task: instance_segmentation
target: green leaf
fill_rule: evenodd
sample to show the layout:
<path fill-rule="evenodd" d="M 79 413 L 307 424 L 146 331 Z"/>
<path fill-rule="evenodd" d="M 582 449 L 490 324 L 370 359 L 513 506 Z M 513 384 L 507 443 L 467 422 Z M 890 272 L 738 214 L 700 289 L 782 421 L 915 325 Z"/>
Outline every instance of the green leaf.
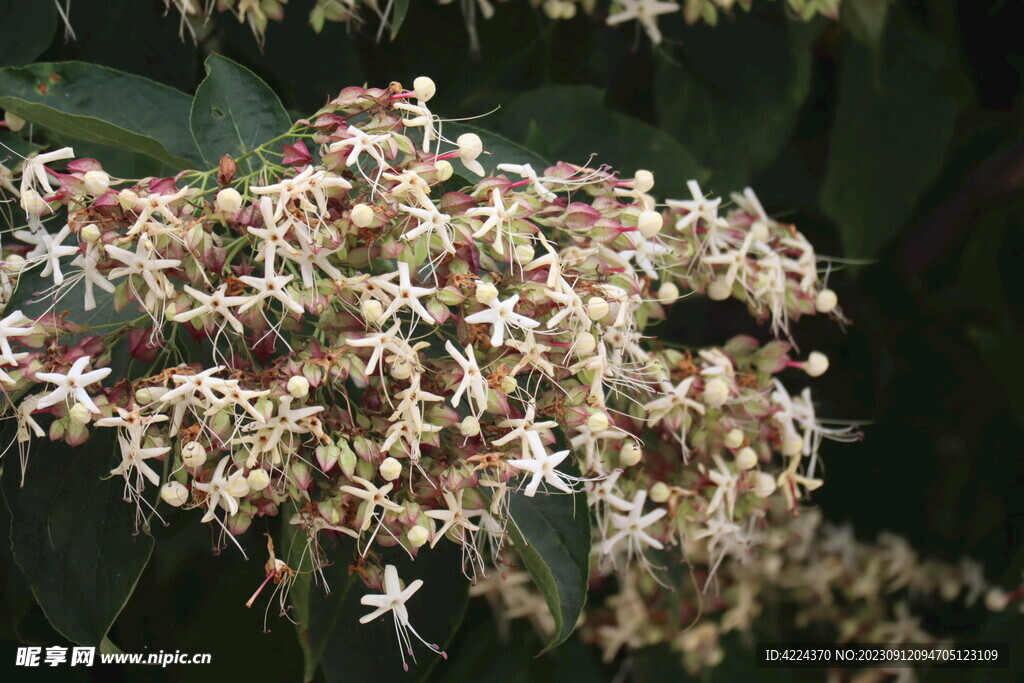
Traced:
<path fill-rule="evenodd" d="M 395 6 L 391 21 L 390 39 L 394 40 L 397 36 L 400 29 L 405 20 L 410 4 L 410 0 L 395 0 Z"/>
<path fill-rule="evenodd" d="M 684 145 L 710 172 L 710 187 L 720 194 L 738 190 L 749 184 L 754 175 L 768 167 L 788 141 L 810 89 L 813 45 L 825 22 L 819 20 L 808 24 L 783 20 L 771 23 L 758 15 L 742 14 L 732 21 L 713 27 L 694 27 L 676 53 L 670 56 L 664 50 L 658 57 L 654 86 L 655 109 L 660 127 Z M 729 58 L 728 55 L 746 55 L 751 58 Z"/>
<path fill-rule="evenodd" d="M 314 678 L 331 635 L 335 629 L 343 612 L 350 589 L 361 585 L 356 577 L 349 574 L 348 566 L 354 556 L 355 544 L 351 539 L 345 538 L 340 542 L 321 537 L 323 550 L 333 562 L 322 570 L 328 586 L 318 579 L 314 581 L 312 573 L 312 556 L 307 550 L 307 537 L 300 527 L 288 523 L 295 508 L 290 507 L 282 509 L 282 538 L 283 552 L 282 559 L 297 572 L 289 594 L 299 642 L 304 656 L 303 680 L 309 681 Z"/>
<path fill-rule="evenodd" d="M 554 493 L 546 495 L 542 493 L 533 497 L 518 492 L 511 495 L 509 506 L 512 522 L 508 528 L 518 554 L 537 587 L 545 598 L 555 622 L 556 630 L 544 651 L 548 651 L 564 641 L 572 634 L 586 601 L 591 543 L 590 517 L 585 492 L 568 495 Z"/>
<path fill-rule="evenodd" d="M 36 442 L 29 458 L 23 488 L 19 488 L 21 473 L 16 461 L 7 461 L 3 475 L 3 492 L 11 513 L 10 539 L 15 557 L 45 615 L 56 630 L 73 642 L 98 646 L 131 595 L 151 553 L 154 541 L 148 534 L 136 532 L 133 506 L 123 501 L 123 480 L 110 476 L 115 448 L 115 429 L 96 429 L 85 446 L 73 448 L 61 443 Z"/>
<path fill-rule="evenodd" d="M 326 680 L 377 681 L 398 681 L 409 682 L 426 680 L 441 657 L 413 639 L 415 662 L 405 653 L 411 671 L 407 674 L 403 671 L 392 616 L 387 614 L 365 625 L 359 623 L 359 618 L 372 610 L 360 604 L 361 597 L 371 592 L 359 580 L 345 594 L 342 608 L 323 652 L 322 665 Z M 469 582 L 462 573 L 462 548 L 455 543 L 444 540 L 433 549 L 423 548 L 413 562 L 403 551 L 393 548 L 382 551 L 382 562 L 395 565 L 402 580 L 407 584 L 421 578 L 425 583 L 407 604 L 410 622 L 425 640 L 445 648 L 455 634 L 465 614 L 468 598 Z M 355 558 L 348 556 L 343 560 L 346 564 Z"/>
<path fill-rule="evenodd" d="M 880 48 L 889 11 L 890 0 L 848 0 L 841 5 L 840 20 L 843 27 L 847 29 L 854 38 L 868 47 L 876 54 Z"/>
<path fill-rule="evenodd" d="M 499 130 L 545 158 L 583 165 L 595 154 L 592 164 L 610 164 L 626 178 L 641 168 L 652 171 L 658 180 L 657 191 L 670 194 L 685 190 L 686 182 L 691 179 L 703 180 L 706 174 L 689 150 L 669 135 L 644 122 L 612 110 L 604 103 L 604 91 L 591 86 L 576 85 L 572 86 L 548 86 L 521 95 L 498 114 Z"/>
<path fill-rule="evenodd" d="M 206 76 L 197 89 L 191 112 L 190 123 L 193 138 L 207 164 L 214 167 L 225 153 L 237 160 L 290 129 L 291 120 L 277 96 L 272 89 L 250 70 L 222 56 L 213 54 L 205 62 Z"/>
<path fill-rule="evenodd" d="M 873 60 L 869 47 L 853 42 L 848 44 L 840 80 L 840 93 L 820 199 L 823 211 L 838 224 L 847 257 L 872 258 L 901 229 L 921 196 L 941 170 L 948 153 L 963 92 L 958 69 L 939 40 L 922 32 L 901 12 L 894 8 L 879 60 Z"/>
<path fill-rule="evenodd" d="M 57 27 L 58 17 L 55 5 L 50 1 L 0 0 L 0 66 L 22 65 L 31 63 L 48 47 L 54 36 Z"/>
<path fill-rule="evenodd" d="M 445 137 L 454 141 L 461 135 L 468 133 L 475 133 L 480 137 L 483 144 L 484 153 L 477 159 L 488 173 L 495 173 L 497 164 L 529 164 L 539 173 L 551 165 L 550 160 L 530 149 L 494 131 L 463 123 L 446 123 L 442 131 Z M 458 174 L 466 178 L 477 178 L 475 174 L 466 169 L 459 159 L 452 159 Z"/>
<path fill-rule="evenodd" d="M 0 69 L 0 106 L 30 121 L 61 135 L 107 145 L 152 157 L 179 169 L 191 167 L 200 161 L 187 126 L 192 99 L 184 93 L 144 78 L 101 66 L 77 62 L 61 62 Z"/>

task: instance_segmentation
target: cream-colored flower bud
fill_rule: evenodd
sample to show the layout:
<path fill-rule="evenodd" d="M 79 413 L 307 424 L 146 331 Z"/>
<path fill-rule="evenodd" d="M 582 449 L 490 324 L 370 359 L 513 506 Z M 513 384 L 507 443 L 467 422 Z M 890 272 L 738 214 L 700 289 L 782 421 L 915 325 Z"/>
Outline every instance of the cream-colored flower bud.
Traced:
<path fill-rule="evenodd" d="M 76 403 L 69 411 L 69 416 L 73 423 L 83 425 L 88 424 L 91 420 L 91 414 L 88 408 L 84 405 L 80 403 Z"/>
<path fill-rule="evenodd" d="M 962 585 L 958 579 L 954 577 L 945 577 L 940 581 L 939 588 L 940 595 L 946 602 L 953 601 L 958 596 L 962 589 Z"/>
<path fill-rule="evenodd" d="M 199 441 L 192 441 L 185 444 L 181 450 L 183 463 L 186 467 L 194 469 L 201 467 L 207 461 L 207 452 L 204 446 Z"/>
<path fill-rule="evenodd" d="M 552 20 L 557 20 L 561 18 L 562 10 L 561 6 L 562 4 L 561 0 L 547 0 L 543 5 L 543 11 L 548 18 Z"/>
<path fill-rule="evenodd" d="M 564 1 L 561 4 L 561 14 L 560 18 L 564 20 L 568 20 L 573 18 L 577 12 L 576 4 L 572 2 Z"/>
<path fill-rule="evenodd" d="M 758 456 L 754 449 L 748 446 L 741 449 L 735 456 L 735 464 L 739 470 L 748 470 L 752 469 L 758 464 L 759 460 Z"/>
<path fill-rule="evenodd" d="M 734 428 L 726 434 L 723 440 L 724 445 L 728 448 L 734 449 L 742 446 L 744 439 L 744 432 L 738 428 Z"/>
<path fill-rule="evenodd" d="M 19 116 L 7 110 L 4 115 L 4 120 L 9 130 L 13 132 L 18 132 L 23 129 L 27 122 Z"/>
<path fill-rule="evenodd" d="M 644 238 L 649 239 L 659 234 L 665 221 L 659 212 L 651 210 L 644 210 L 639 216 L 637 226 L 639 232 Z"/>
<path fill-rule="evenodd" d="M 129 210 L 135 208 L 135 203 L 139 198 L 137 193 L 130 189 L 124 189 L 119 192 L 117 197 L 118 203 L 123 209 Z"/>
<path fill-rule="evenodd" d="M 635 173 L 634 180 L 634 189 L 644 193 L 649 192 L 654 187 L 655 181 L 653 173 L 647 170 L 639 170 Z"/>
<path fill-rule="evenodd" d="M 143 405 L 151 403 L 157 398 L 153 388 L 149 387 L 144 387 L 135 392 L 135 399 L 136 403 Z"/>
<path fill-rule="evenodd" d="M 429 539 L 429 532 L 423 525 L 416 525 L 407 531 L 407 538 L 410 544 L 414 548 L 418 548 L 424 545 Z"/>
<path fill-rule="evenodd" d="M 574 353 L 580 357 L 584 357 L 588 356 L 596 349 L 597 343 L 594 335 L 589 332 L 583 332 L 575 341 L 573 348 Z"/>
<path fill-rule="evenodd" d="M 589 416 L 586 422 L 587 429 L 595 433 L 603 432 L 609 428 L 610 424 L 608 416 L 603 412 L 595 412 Z"/>
<path fill-rule="evenodd" d="M 530 262 L 534 259 L 535 251 L 533 247 L 527 243 L 523 245 L 517 245 L 515 248 L 515 257 L 518 263 L 525 264 Z"/>
<path fill-rule="evenodd" d="M 221 190 L 217 193 L 215 201 L 215 206 L 218 212 L 233 215 L 241 209 L 243 201 L 240 193 L 236 189 L 228 187 Z"/>
<path fill-rule="evenodd" d="M 722 406 L 729 399 L 730 393 L 729 385 L 720 378 L 716 377 L 706 382 L 704 390 L 704 403 L 709 407 L 716 408 Z"/>
<path fill-rule="evenodd" d="M 827 314 L 835 310 L 838 304 L 838 296 L 832 289 L 822 289 L 817 295 L 815 301 L 815 307 L 818 313 Z"/>
<path fill-rule="evenodd" d="M 770 236 L 768 225 L 764 221 L 758 220 L 753 223 L 750 228 L 754 240 L 765 242 Z"/>
<path fill-rule="evenodd" d="M 619 454 L 619 461 L 622 466 L 631 467 L 639 463 L 642 458 L 643 453 L 639 443 L 631 440 L 623 444 Z"/>
<path fill-rule="evenodd" d="M 498 297 L 499 293 L 498 289 L 492 283 L 481 280 L 477 282 L 475 290 L 475 297 L 478 302 L 486 305 L 493 301 Z"/>
<path fill-rule="evenodd" d="M 394 379 L 401 380 L 405 380 L 412 376 L 413 372 L 412 371 L 413 369 L 410 363 L 403 359 L 398 359 L 389 366 L 389 373 Z"/>
<path fill-rule="evenodd" d="M 368 323 L 377 323 L 382 318 L 384 311 L 383 306 L 379 300 L 371 298 L 366 298 L 360 304 L 360 310 L 364 320 Z"/>
<path fill-rule="evenodd" d="M 402 472 L 402 466 L 400 462 L 393 457 L 388 457 L 383 460 L 379 466 L 379 472 L 382 478 L 386 481 L 393 481 L 400 477 Z"/>
<path fill-rule="evenodd" d="M 721 301 L 729 298 L 732 293 L 732 288 L 727 281 L 725 277 L 718 277 L 709 284 L 707 288 L 707 296 L 714 301 Z"/>
<path fill-rule="evenodd" d="M 374 220 L 374 211 L 370 206 L 360 203 L 352 207 L 349 217 L 352 224 L 359 228 L 363 228 L 369 225 Z"/>
<path fill-rule="evenodd" d="M 664 305 L 670 305 L 677 301 L 680 294 L 677 285 L 671 282 L 666 282 L 658 289 L 657 298 L 660 303 Z"/>
<path fill-rule="evenodd" d="M 250 488 L 246 478 L 239 478 L 235 479 L 229 478 L 229 484 L 225 491 L 234 498 L 241 498 L 248 495 L 250 492 Z"/>
<path fill-rule="evenodd" d="M 307 378 L 301 375 L 294 375 L 287 381 L 286 389 L 291 396 L 296 399 L 305 397 L 309 394 L 310 388 L 310 384 Z"/>
<path fill-rule="evenodd" d="M 9 274 L 19 274 L 24 268 L 26 263 L 25 258 L 17 254 L 9 254 L 3 261 L 3 269 Z"/>
<path fill-rule="evenodd" d="M 46 210 L 48 206 L 46 202 L 36 190 L 29 188 L 22 195 L 20 202 L 23 209 L 30 215 L 40 215 Z"/>
<path fill-rule="evenodd" d="M 88 224 L 80 231 L 80 236 L 83 241 L 94 243 L 99 241 L 102 237 L 102 233 L 99 227 L 94 224 Z"/>
<path fill-rule="evenodd" d="M 1009 597 L 1004 591 L 997 587 L 994 587 L 987 592 L 985 598 L 985 605 L 988 610 L 993 611 L 1001 611 L 1005 609 L 1009 602 Z"/>
<path fill-rule="evenodd" d="M 756 496 L 763 498 L 767 498 L 775 492 L 776 488 L 776 482 L 774 477 L 768 473 L 758 472 L 755 477 L 753 490 Z"/>
<path fill-rule="evenodd" d="M 262 491 L 269 486 L 271 479 L 269 473 L 262 469 L 254 469 L 247 475 L 246 480 L 251 491 L 256 492 Z"/>
<path fill-rule="evenodd" d="M 788 457 L 792 457 L 801 453 L 803 448 L 803 440 L 799 435 L 791 434 L 784 437 L 780 446 L 781 453 Z"/>
<path fill-rule="evenodd" d="M 586 307 L 587 313 L 591 320 L 597 321 L 606 317 L 610 311 L 610 305 L 603 297 L 594 296 L 587 300 Z"/>
<path fill-rule="evenodd" d="M 188 501 L 189 493 L 187 488 L 182 484 L 176 481 L 169 481 L 162 486 L 160 490 L 160 496 L 165 503 L 174 507 L 180 507 Z"/>
<path fill-rule="evenodd" d="M 415 79 L 413 83 L 413 91 L 416 98 L 422 102 L 426 102 L 433 98 L 436 93 L 436 84 L 432 79 L 426 76 L 420 76 Z"/>
<path fill-rule="evenodd" d="M 457 425 L 460 432 L 463 436 L 470 437 L 477 436 L 480 432 L 480 427 L 479 420 L 475 417 L 471 415 L 466 417 Z"/>
<path fill-rule="evenodd" d="M 454 168 L 451 163 L 446 160 L 440 160 L 435 163 L 436 175 L 436 179 L 441 182 L 446 181 L 452 177 L 454 173 Z"/>
<path fill-rule="evenodd" d="M 829 369 L 829 359 L 825 354 L 816 351 L 810 353 L 807 360 L 803 365 L 804 371 L 811 377 L 818 377 L 824 374 Z"/>
<path fill-rule="evenodd" d="M 500 390 L 506 394 L 511 394 L 515 392 L 518 387 L 518 381 L 513 375 L 507 375 L 500 381 Z"/>
<path fill-rule="evenodd" d="M 91 196 L 100 196 L 107 192 L 110 186 L 110 178 L 108 174 L 101 170 L 93 170 L 85 173 L 83 178 L 86 190 Z"/>
<path fill-rule="evenodd" d="M 668 501 L 671 496 L 671 489 L 663 482 L 658 482 L 649 488 L 649 497 L 652 502 L 661 504 Z"/>

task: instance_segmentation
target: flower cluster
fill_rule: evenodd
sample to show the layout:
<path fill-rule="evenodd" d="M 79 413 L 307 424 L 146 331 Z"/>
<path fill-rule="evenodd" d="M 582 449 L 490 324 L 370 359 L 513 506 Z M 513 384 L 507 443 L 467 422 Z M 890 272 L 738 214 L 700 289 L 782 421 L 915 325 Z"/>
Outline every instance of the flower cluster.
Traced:
<path fill-rule="evenodd" d="M 113 178 L 94 159 L 77 159 L 68 147 L 25 159 L 6 186 L 24 209 L 25 225 L 3 249 L 3 281 L 20 290 L 41 277 L 51 309 L 32 317 L 9 305 L 0 324 L 0 377 L 23 454 L 41 438 L 83 444 L 98 430 L 116 430 L 119 461 L 113 469 L 144 525 L 158 496 L 168 506 L 191 508 L 235 544 L 255 518 L 282 515 L 306 536 L 314 573 L 322 569 L 321 534 L 355 538 L 360 562 L 376 568 L 371 619 L 392 610 L 404 652 L 416 634 L 402 605 L 421 585 L 402 588 L 393 566 L 380 575 L 379 547 L 401 547 L 412 557 L 443 542 L 461 545 L 464 571 L 481 593 L 519 591 L 510 611 L 545 620 L 534 595 L 516 578 L 500 579 L 517 560 L 507 536 L 510 496 L 586 494 L 593 518 L 596 575 L 619 577 L 621 610 L 635 610 L 653 586 L 675 581 L 667 567 L 680 552 L 711 581 L 734 585 L 742 558 L 779 556 L 778 535 L 807 493 L 821 486 L 817 450 L 823 438 L 857 439 L 853 427 L 828 426 L 816 415 L 809 389 L 791 393 L 779 374 L 820 376 L 829 360 L 817 351 L 798 361 L 788 338 L 790 321 L 811 313 L 841 317 L 835 294 L 823 285 L 814 249 L 794 227 L 770 218 L 749 188 L 724 206 L 691 182 L 687 198 L 656 203 L 649 171 L 625 178 L 604 167 L 499 163 L 489 170 L 479 135 L 454 129 L 428 109 L 436 85 L 423 76 L 411 88 L 347 88 L 313 116 L 249 155 L 251 173 L 226 156 L 217 169 L 135 181 Z M 706 350 L 678 348 L 650 334 L 681 297 L 702 294 L 715 300 L 738 297 L 782 338 L 763 344 L 746 335 Z M 55 312 L 57 305 L 122 315 L 102 328 Z M 133 360 L 127 375 L 110 384 L 113 358 L 127 350 Z M 295 569 L 274 558 L 267 579 L 291 576 Z"/>
<path fill-rule="evenodd" d="M 594 0 L 528 0 L 532 6 L 541 10 L 550 20 L 567 20 L 575 18 L 580 9 L 588 15 L 600 17 L 609 27 L 636 21 L 655 45 L 663 40 L 658 26 L 658 17 L 681 12 L 687 24 L 704 23 L 716 25 L 722 13 L 729 14 L 736 10 L 750 11 L 754 0 L 613 0 L 599 3 Z M 248 24 L 258 39 L 262 40 L 269 21 L 283 21 L 287 0 L 164 0 L 168 6 L 172 4 L 182 16 L 182 27 L 195 35 L 203 20 L 215 11 L 230 12 L 241 22 Z M 309 23 L 318 34 L 328 22 L 339 22 L 354 26 L 361 26 L 369 22 L 376 24 L 378 40 L 395 21 L 394 4 L 358 1 L 316 0 L 315 6 L 310 10 Z M 841 0 L 785 0 L 786 9 L 797 19 L 807 21 L 820 14 L 831 19 L 838 17 Z M 460 5 L 474 51 L 480 48 L 475 28 L 478 16 L 489 21 L 496 13 L 495 4 L 488 0 L 464 0 Z M 453 0 L 438 0 L 439 4 L 451 4 Z"/>

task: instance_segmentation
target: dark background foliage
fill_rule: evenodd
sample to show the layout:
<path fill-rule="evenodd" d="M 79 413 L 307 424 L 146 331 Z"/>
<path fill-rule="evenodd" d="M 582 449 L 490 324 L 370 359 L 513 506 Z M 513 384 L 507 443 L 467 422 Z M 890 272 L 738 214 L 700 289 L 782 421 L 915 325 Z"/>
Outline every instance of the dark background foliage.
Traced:
<path fill-rule="evenodd" d="M 274 88 L 292 115 L 307 115 L 345 85 L 434 77 L 440 89 L 431 109 L 447 117 L 480 115 L 502 106 L 481 122 L 552 160 L 584 161 L 592 151 L 627 174 L 642 166 L 656 171 L 661 196 L 682 196 L 690 176 L 719 193 L 753 185 L 770 212 L 800 226 L 821 253 L 854 260 L 836 267 L 830 279 L 852 324 L 807 319 L 793 330 L 802 349 L 828 352 L 832 370 L 814 385 L 822 415 L 868 421 L 862 443 L 825 447 L 827 485 L 814 495 L 829 519 L 853 522 L 860 539 L 888 529 L 908 536 L 921 554 L 955 560 L 965 553 L 984 561 L 990 579 L 1015 586 L 1024 568 L 1024 460 L 1021 449 L 1024 420 L 1024 303 L 1024 121 L 1020 96 L 1024 59 L 1024 5 L 1012 0 L 917 0 L 891 4 L 885 32 L 872 38 L 848 13 L 838 25 L 821 20 L 807 26 L 790 23 L 778 3 L 757 2 L 757 10 L 711 27 L 684 27 L 680 18 L 662 21 L 667 42 L 655 50 L 631 25 L 614 31 L 583 18 L 553 25 L 523 0 L 501 3 L 496 20 L 479 22 L 481 54 L 472 55 L 458 8 L 414 1 L 396 42 L 376 44 L 371 33 L 353 34 L 334 24 L 315 36 L 303 20 L 311 2 L 291 1 L 284 24 L 271 23 L 262 51 L 246 27 L 220 15 L 197 46 L 178 39 L 177 15 L 164 16 L 160 1 L 74 0 L 71 16 L 78 40 L 68 42 L 54 20 L 50 41 L 34 47 L 29 38 L 0 51 L 3 64 L 77 59 L 114 67 L 194 93 L 207 52 L 218 51 L 252 68 Z M 102 680 L 225 679 L 298 680 L 301 655 L 292 626 L 272 613 L 264 636 L 262 611 L 244 609 L 253 574 L 231 549 L 213 558 L 207 531 L 189 518 L 155 531 L 157 550 L 110 636 L 126 652 L 154 649 L 213 652 L 210 667 L 91 671 Z M 441 680 L 607 680 L 617 669 L 602 669 L 588 648 L 573 639 L 546 658 L 531 659 L 541 645 L 519 624 L 506 645 L 499 645 L 487 613 L 475 603 L 449 650 L 452 658 L 432 673 Z M 14 642 L 59 643 L 2 547 L 0 566 L 5 594 L 0 612 L 1 666 L 13 661 Z M 739 306 L 691 301 L 657 333 L 688 344 L 716 344 L 741 331 L 767 337 Z M 982 611 L 939 610 L 924 625 L 941 633 L 984 638 L 999 627 Z M 627 661 L 628 680 L 662 680 L 677 663 L 657 650 Z M 719 671 L 715 680 L 764 677 L 741 668 Z M 259 552 L 258 520 L 248 546 Z M 404 680 L 397 666 L 377 674 Z M 729 662 L 751 658 L 738 648 Z"/>

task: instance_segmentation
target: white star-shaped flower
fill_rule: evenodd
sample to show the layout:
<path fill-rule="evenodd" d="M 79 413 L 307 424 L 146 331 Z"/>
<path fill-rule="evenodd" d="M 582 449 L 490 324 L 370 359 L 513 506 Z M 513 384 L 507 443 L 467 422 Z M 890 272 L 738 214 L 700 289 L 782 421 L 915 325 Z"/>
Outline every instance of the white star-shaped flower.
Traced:
<path fill-rule="evenodd" d="M 408 672 L 408 666 L 405 660 L 405 652 L 412 653 L 410 633 L 430 649 L 440 654 L 444 655 L 437 645 L 426 642 L 410 624 L 408 611 L 405 604 L 423 585 L 423 580 L 416 579 L 403 589 L 397 570 L 393 565 L 386 565 L 384 573 L 383 594 L 368 594 L 361 597 L 361 605 L 375 607 L 374 611 L 360 618 L 360 624 L 366 624 L 389 612 L 393 615 L 395 629 L 399 639 L 399 645 L 404 669 Z"/>
<path fill-rule="evenodd" d="M 565 493 L 573 493 L 574 489 L 568 482 L 568 476 L 554 469 L 571 453 L 570 449 L 548 454 L 541 441 L 539 435 L 535 432 L 528 432 L 527 437 L 531 444 L 533 458 L 516 459 L 507 461 L 509 465 L 532 475 L 532 479 L 525 489 L 525 496 L 530 497 L 535 496 L 542 481 Z"/>
<path fill-rule="evenodd" d="M 489 324 L 493 326 L 491 340 L 491 346 L 500 347 L 504 342 L 509 328 L 534 329 L 540 326 L 540 322 L 514 312 L 514 308 L 520 298 L 517 294 L 503 301 L 497 298 L 488 303 L 489 308 L 470 315 L 465 318 L 466 322 L 472 324 Z"/>
<path fill-rule="evenodd" d="M 56 373 L 36 373 L 36 378 L 41 381 L 57 385 L 56 389 L 39 400 L 37 408 L 42 409 L 66 400 L 68 396 L 73 396 L 76 401 L 83 404 L 93 413 L 100 413 L 99 409 L 84 388 L 100 381 L 111 373 L 111 368 L 102 368 L 82 373 L 91 360 L 90 356 L 84 356 L 77 359 L 66 374 Z"/>

